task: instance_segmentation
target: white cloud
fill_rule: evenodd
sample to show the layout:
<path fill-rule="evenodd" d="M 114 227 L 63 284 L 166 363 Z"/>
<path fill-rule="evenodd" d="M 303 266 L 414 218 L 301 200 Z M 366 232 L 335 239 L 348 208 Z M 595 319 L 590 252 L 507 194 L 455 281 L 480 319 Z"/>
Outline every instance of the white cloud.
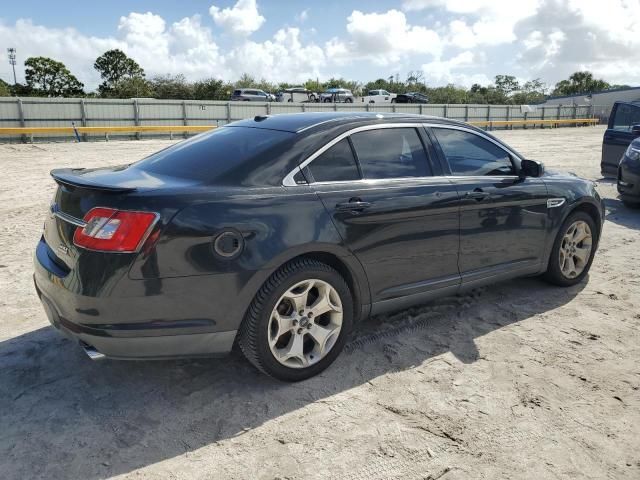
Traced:
<path fill-rule="evenodd" d="M 249 35 L 259 29 L 266 20 L 258 11 L 256 0 L 238 0 L 234 7 L 221 9 L 213 5 L 210 7 L 209 12 L 217 25 L 222 27 L 237 35 Z"/>
<path fill-rule="evenodd" d="M 231 51 L 227 57 L 227 64 L 237 75 L 246 72 L 257 78 L 264 78 L 270 81 L 280 81 L 299 82 L 319 76 L 326 62 L 324 52 L 320 47 L 314 44 L 303 45 L 300 39 L 300 29 L 291 27 L 277 31 L 273 38 L 262 43 L 247 41 Z"/>
<path fill-rule="evenodd" d="M 519 65 L 532 76 L 541 76 L 553 83 L 579 70 L 590 70 L 597 76 L 613 83 L 637 84 L 640 73 L 639 57 L 640 47 L 640 39 L 634 31 L 640 22 L 640 2 L 625 0 L 608 0 L 605 4 L 599 1 L 587 0 L 575 1 L 546 0 L 536 14 L 518 23 L 516 33 L 520 39 L 518 43 L 519 51 L 517 58 Z"/>
<path fill-rule="evenodd" d="M 304 23 L 309 17 L 309 9 L 306 9 L 297 14 L 295 18 L 297 22 L 302 23 Z"/>
<path fill-rule="evenodd" d="M 212 77 L 233 80 L 244 72 L 274 81 L 300 81 L 310 77 L 326 78 L 330 74 L 364 80 L 385 73 L 404 73 L 422 66 L 430 85 L 488 83 L 495 74 L 512 74 L 524 79 L 541 77 L 550 85 L 581 69 L 588 69 L 609 82 L 637 84 L 640 77 L 640 37 L 634 32 L 640 21 L 640 0 L 556 0 L 405 0 L 402 11 L 395 9 L 379 12 L 353 10 L 346 20 L 329 19 L 303 10 L 290 12 L 288 17 L 271 19 L 274 26 L 305 22 L 305 28 L 281 27 L 272 37 L 256 41 L 248 37 L 266 22 L 254 0 L 240 0 L 230 7 L 209 9 L 216 26 L 207 26 L 208 18 L 195 14 L 171 23 L 153 12 L 133 12 L 121 17 L 113 35 L 101 37 L 86 35 L 73 28 L 50 28 L 22 18 L 12 23 L 0 21 L 0 44 L 18 48 L 18 81 L 24 80 L 22 63 L 28 56 L 48 56 L 61 61 L 91 90 L 101 81 L 93 67 L 94 59 L 108 49 L 120 48 L 139 63 L 150 77 L 159 74 L 183 74 L 190 80 Z M 340 22 L 344 28 L 343 33 L 332 38 L 322 37 L 326 21 Z M 0 72 L 5 81 L 12 78 L 6 61 Z"/>
<path fill-rule="evenodd" d="M 541 4 L 541 0 L 405 0 L 402 7 L 408 11 L 431 9 L 445 10 L 457 16 L 449 24 L 449 30 L 446 43 L 462 48 L 470 48 L 480 45 L 497 45 L 514 42 L 516 38 L 513 29 L 517 22 L 534 14 Z"/>
<path fill-rule="evenodd" d="M 469 88 L 472 84 L 477 83 L 485 85 L 492 82 L 485 73 L 477 73 L 478 60 L 472 51 L 465 51 L 447 60 L 443 60 L 439 59 L 422 65 L 422 71 L 424 72 L 427 83 L 431 85 L 441 85 L 452 84 L 459 85 Z"/>
<path fill-rule="evenodd" d="M 442 49 L 442 43 L 438 33 L 425 27 L 408 24 L 405 14 L 397 10 L 393 9 L 383 13 L 364 13 L 355 9 L 347 19 L 347 32 L 349 37 L 346 41 L 338 38 L 331 39 L 326 45 L 328 57 L 339 63 L 349 62 L 355 59 L 363 59 L 382 66 L 394 63 L 413 54 L 424 54 L 439 55 Z"/>
<path fill-rule="evenodd" d="M 63 62 L 81 81 L 88 85 L 97 85 L 100 76 L 93 68 L 93 64 L 97 56 L 104 51 L 114 48 L 125 49 L 126 43 L 114 38 L 101 38 L 85 35 L 72 28 L 57 29 L 34 24 L 30 19 L 18 19 L 12 26 L 0 22 L 0 45 L 16 47 L 18 58 L 16 69 L 18 81 L 24 81 L 24 69 L 22 64 L 26 58 L 33 56 L 48 56 Z M 1 69 L 7 72 L 3 80 L 10 81 L 8 65 L 5 61 L 6 66 Z"/>
<path fill-rule="evenodd" d="M 134 12 L 125 17 L 121 17 L 118 27 L 119 32 L 125 45 L 124 51 L 138 62 L 147 72 L 151 76 L 158 74 L 183 74 L 189 78 L 220 77 L 225 75 L 224 59 L 219 52 L 219 48 L 213 40 L 210 30 L 202 26 L 200 16 L 186 17 L 168 27 L 163 18 L 150 12 L 142 14 Z"/>

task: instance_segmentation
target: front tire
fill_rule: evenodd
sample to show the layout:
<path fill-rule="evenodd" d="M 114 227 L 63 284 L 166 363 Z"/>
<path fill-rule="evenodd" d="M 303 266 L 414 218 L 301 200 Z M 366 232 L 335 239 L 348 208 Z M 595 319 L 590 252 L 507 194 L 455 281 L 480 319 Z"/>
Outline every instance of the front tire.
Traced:
<path fill-rule="evenodd" d="M 588 272 L 593 260 L 597 243 L 597 232 L 595 223 L 592 217 L 584 212 L 574 212 L 568 217 L 560 228 L 552 249 L 547 270 L 544 275 L 545 280 L 553 284 L 565 287 L 571 286 L 581 282 Z"/>
<path fill-rule="evenodd" d="M 352 328 L 354 313 L 353 299 L 349 288 L 342 276 L 330 266 L 312 259 L 299 259 L 284 265 L 268 279 L 254 298 L 240 327 L 238 342 L 245 357 L 261 372 L 283 381 L 299 381 L 312 377 L 327 368 L 339 355 Z"/>

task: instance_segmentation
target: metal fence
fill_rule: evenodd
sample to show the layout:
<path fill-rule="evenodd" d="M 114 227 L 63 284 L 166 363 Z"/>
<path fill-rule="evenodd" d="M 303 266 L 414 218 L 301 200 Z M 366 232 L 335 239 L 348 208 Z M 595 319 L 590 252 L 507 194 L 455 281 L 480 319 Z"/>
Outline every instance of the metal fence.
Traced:
<path fill-rule="evenodd" d="M 590 118 L 597 107 L 593 106 L 558 105 L 534 107 L 533 111 L 523 112 L 520 106 L 510 105 L 368 104 L 357 102 L 351 104 L 317 103 L 275 103 L 206 101 L 194 100 L 116 99 L 58 98 L 22 98 L 6 97 L 0 99 L 0 127 L 68 127 L 72 125 L 89 127 L 166 125 L 170 126 L 197 125 L 213 125 L 220 126 L 233 121 L 260 115 L 284 113 L 329 111 L 354 112 L 372 111 L 384 113 L 396 112 L 439 116 L 464 121 L 481 121 Z M 21 141 L 21 137 L 4 137 L 0 141 Z M 118 136 L 140 138 L 140 134 L 124 134 Z M 146 132 L 143 136 L 152 136 L 156 134 Z M 68 135 L 57 139 L 66 140 Z"/>

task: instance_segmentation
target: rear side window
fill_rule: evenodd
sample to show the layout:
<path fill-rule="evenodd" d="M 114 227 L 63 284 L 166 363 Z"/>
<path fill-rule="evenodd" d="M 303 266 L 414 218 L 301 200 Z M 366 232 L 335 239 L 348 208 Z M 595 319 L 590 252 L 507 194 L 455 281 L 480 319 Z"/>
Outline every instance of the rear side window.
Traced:
<path fill-rule="evenodd" d="M 233 95 L 238 96 L 242 95 L 242 91 L 240 90 L 234 90 Z"/>
<path fill-rule="evenodd" d="M 481 136 L 468 132 L 443 128 L 434 128 L 433 132 L 452 171 L 453 175 L 465 176 L 516 175 L 510 155 L 503 149 Z"/>
<path fill-rule="evenodd" d="M 324 152 L 310 163 L 308 167 L 313 177 L 314 181 L 318 182 L 339 181 L 347 181 L 360 179 L 359 173 L 352 150 L 347 139 L 343 139 Z"/>
<path fill-rule="evenodd" d="M 387 128 L 389 129 L 370 130 L 353 134 L 351 137 L 364 179 L 376 179 L 431 176 L 432 174 L 430 167 L 423 145 L 415 128 Z"/>
<path fill-rule="evenodd" d="M 626 131 L 630 131 L 632 125 L 640 123 L 640 107 L 624 104 L 618 104 L 613 121 L 612 129 Z"/>
<path fill-rule="evenodd" d="M 256 128 L 236 127 L 222 127 L 196 136 L 160 151 L 136 163 L 131 167 L 140 169 L 151 173 L 207 182 L 213 180 L 218 176 L 237 167 L 247 160 L 258 156 L 282 142 L 292 138 L 296 134 L 289 132 Z"/>

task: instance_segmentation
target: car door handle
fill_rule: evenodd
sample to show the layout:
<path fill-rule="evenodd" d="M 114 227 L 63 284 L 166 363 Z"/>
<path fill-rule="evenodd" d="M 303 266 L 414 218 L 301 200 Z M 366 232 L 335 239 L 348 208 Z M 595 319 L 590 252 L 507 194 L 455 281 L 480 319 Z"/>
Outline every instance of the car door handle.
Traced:
<path fill-rule="evenodd" d="M 371 202 L 365 202 L 359 199 L 352 199 L 347 202 L 340 203 L 336 204 L 336 211 L 343 212 L 352 212 L 357 213 L 367 209 L 371 206 Z"/>
<path fill-rule="evenodd" d="M 491 196 L 488 192 L 485 192 L 481 189 L 477 188 L 472 191 L 468 192 L 466 192 L 465 197 L 470 199 L 474 199 L 477 201 L 481 201 Z"/>

